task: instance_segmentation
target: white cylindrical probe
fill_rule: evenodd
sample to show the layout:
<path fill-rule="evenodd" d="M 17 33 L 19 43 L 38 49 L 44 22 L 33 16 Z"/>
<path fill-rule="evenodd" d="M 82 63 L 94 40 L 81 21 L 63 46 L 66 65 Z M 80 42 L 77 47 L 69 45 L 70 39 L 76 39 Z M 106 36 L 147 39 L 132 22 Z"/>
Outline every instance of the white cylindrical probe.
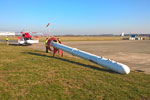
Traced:
<path fill-rule="evenodd" d="M 79 57 L 93 62 L 97 64 L 107 68 L 118 73 L 124 74 L 128 74 L 130 71 L 129 67 L 126 65 L 112 60 L 104 58 L 100 56 L 95 55 L 90 53 L 84 52 L 86 51 L 78 50 L 77 48 L 73 48 L 62 44 L 60 44 L 56 42 L 52 42 L 52 46 L 54 46 L 54 47 L 62 50 L 66 52 L 71 53 L 71 54 Z"/>

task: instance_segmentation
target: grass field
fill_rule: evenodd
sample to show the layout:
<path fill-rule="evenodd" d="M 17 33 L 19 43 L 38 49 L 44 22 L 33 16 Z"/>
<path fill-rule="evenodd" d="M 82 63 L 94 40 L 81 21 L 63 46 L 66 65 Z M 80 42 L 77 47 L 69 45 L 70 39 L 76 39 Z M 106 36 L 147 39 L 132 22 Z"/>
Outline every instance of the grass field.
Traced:
<path fill-rule="evenodd" d="M 111 41 L 122 40 L 124 38 L 129 38 L 129 36 L 122 37 L 120 36 L 60 36 L 57 38 L 60 38 L 62 42 L 63 41 Z M 44 42 L 47 37 L 41 37 L 39 38 L 40 42 Z M 9 37 L 9 40 L 17 40 L 17 37 Z M 6 37 L 0 37 L 0 40 L 5 40 Z M 149 40 L 149 37 L 143 37 L 147 40 Z"/>
<path fill-rule="evenodd" d="M 57 37 L 59 38 L 63 41 L 104 41 L 111 40 L 109 41 L 118 40 L 122 40 L 122 37 L 118 36 L 94 36 L 96 37 L 92 36 L 71 36 L 73 37 L 69 36 L 60 36 L 62 37 Z M 41 36 L 40 41 L 45 41 L 45 38 L 47 37 L 42 37 Z"/>
<path fill-rule="evenodd" d="M 92 63 L 85 60 L 64 56 L 62 59 L 58 54 L 54 59 L 51 53 L 46 53 L 42 51 L 31 49 L 25 46 L 15 46 L 11 45 L 7 46 L 3 43 L 0 43 L 0 100 L 150 100 L 150 75 L 148 74 L 140 73 L 136 72 L 132 72 L 128 75 L 123 75 L 115 73 L 104 68 L 98 65 Z"/>
<path fill-rule="evenodd" d="M 61 37 L 57 37 L 59 38 L 63 41 L 102 41 L 106 40 L 104 41 L 109 40 L 120 40 L 123 38 L 119 36 L 109 36 L 111 37 L 107 36 L 99 36 L 95 37 L 91 36 L 71 36 L 73 37 L 69 36 L 59 36 Z M 44 42 L 47 37 L 40 37 L 40 41 L 43 42 Z M 10 40 L 17 40 L 17 37 L 9 37 Z M 0 37 L 1 40 L 5 40 L 6 37 Z"/>

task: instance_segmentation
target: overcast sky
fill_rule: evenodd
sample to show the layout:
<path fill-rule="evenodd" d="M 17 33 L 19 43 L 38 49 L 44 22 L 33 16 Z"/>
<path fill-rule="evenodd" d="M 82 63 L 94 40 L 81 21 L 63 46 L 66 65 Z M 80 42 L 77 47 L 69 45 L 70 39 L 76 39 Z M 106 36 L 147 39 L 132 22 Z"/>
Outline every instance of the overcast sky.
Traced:
<path fill-rule="evenodd" d="M 121 32 L 130 33 L 141 33 L 145 34 L 150 33 L 150 0 L 0 0 L 0 31 L 12 31 L 16 32 L 24 30 L 35 32 L 41 32 L 60 35 L 69 34 L 77 34 L 82 35 L 88 34 L 86 35 L 93 34 L 120 34 Z M 51 23 L 49 27 L 46 27 L 47 23 Z"/>

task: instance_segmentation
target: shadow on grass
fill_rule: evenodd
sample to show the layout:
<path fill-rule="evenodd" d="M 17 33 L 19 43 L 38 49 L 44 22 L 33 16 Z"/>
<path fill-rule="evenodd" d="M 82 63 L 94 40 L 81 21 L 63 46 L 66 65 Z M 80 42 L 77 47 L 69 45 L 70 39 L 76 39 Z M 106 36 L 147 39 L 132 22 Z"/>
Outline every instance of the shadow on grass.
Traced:
<path fill-rule="evenodd" d="M 90 68 L 96 70 L 107 72 L 112 73 L 117 73 L 115 72 L 114 72 L 108 69 L 104 69 L 94 66 L 85 64 L 78 62 L 70 60 L 63 58 L 56 57 L 50 56 L 49 56 L 42 54 L 30 52 L 21 52 L 24 54 L 36 55 L 37 56 L 47 57 L 60 60 L 64 61 L 75 64 L 80 65 L 84 67 Z"/>
<path fill-rule="evenodd" d="M 11 43 L 8 45 L 15 46 L 29 46 L 33 44 L 19 44 L 15 43 Z"/>
<path fill-rule="evenodd" d="M 21 46 L 18 44 L 14 44 L 10 43 L 9 45 L 14 46 Z"/>

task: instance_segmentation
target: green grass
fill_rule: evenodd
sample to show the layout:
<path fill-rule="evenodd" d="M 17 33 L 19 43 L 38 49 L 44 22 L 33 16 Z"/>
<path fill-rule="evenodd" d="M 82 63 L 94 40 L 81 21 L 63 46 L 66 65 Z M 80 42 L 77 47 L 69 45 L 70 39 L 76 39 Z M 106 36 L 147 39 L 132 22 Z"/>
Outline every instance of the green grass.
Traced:
<path fill-rule="evenodd" d="M 0 100 L 146 100 L 150 99 L 150 75 L 136 72 L 132 72 L 128 75 L 123 75 L 115 73 L 104 68 L 91 62 L 81 59 L 64 56 L 63 58 L 58 55 L 54 58 L 52 57 L 52 53 L 46 53 L 42 51 L 31 49 L 25 46 L 10 46 L 12 45 L 7 46 L 3 43 L 0 43 Z"/>
<path fill-rule="evenodd" d="M 63 41 L 109 41 L 122 40 L 122 37 L 120 36 L 94 36 L 96 37 L 92 36 L 59 36 L 61 37 L 57 37 L 59 38 Z M 40 42 L 44 42 L 47 37 L 41 37 L 39 38 Z M 17 37 L 9 37 L 9 40 L 16 40 L 17 42 Z M 2 36 L 4 37 L 0 37 L 0 40 L 5 40 L 6 37 Z"/>
<path fill-rule="evenodd" d="M 57 37 L 59 38 L 63 41 L 111 41 L 122 40 L 122 37 L 120 36 L 59 36 L 61 37 Z M 46 37 L 40 37 L 40 41 L 45 41 Z"/>
<path fill-rule="evenodd" d="M 60 38 L 62 42 L 63 41 L 110 41 L 123 40 L 123 38 L 129 38 L 129 36 L 123 36 L 125 37 L 117 36 L 61 36 L 57 37 Z M 39 38 L 40 42 L 44 42 L 47 37 L 41 37 Z M 9 37 L 9 40 L 16 40 L 17 41 L 18 40 L 17 37 Z M 0 37 L 0 40 L 5 40 L 6 37 L 4 36 L 2 37 Z M 142 37 L 145 38 L 147 40 L 149 40 L 149 37 Z M 34 40 L 34 37 L 33 38 Z"/>

